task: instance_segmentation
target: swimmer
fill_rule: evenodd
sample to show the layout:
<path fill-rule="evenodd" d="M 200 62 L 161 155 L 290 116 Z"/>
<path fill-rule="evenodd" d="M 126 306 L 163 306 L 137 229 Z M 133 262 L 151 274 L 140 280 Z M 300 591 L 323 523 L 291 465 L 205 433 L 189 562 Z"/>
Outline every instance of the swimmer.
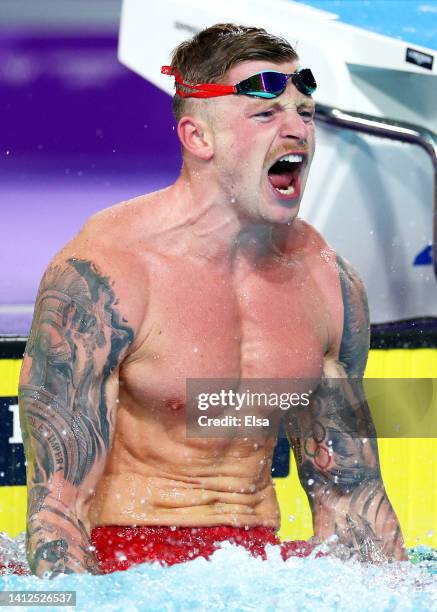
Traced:
<path fill-rule="evenodd" d="M 261 555 L 266 544 L 276 543 L 280 517 L 271 472 L 276 432 L 255 443 L 250 437 L 191 437 L 187 436 L 186 379 L 316 379 L 308 407 L 296 410 L 286 418 L 288 434 L 312 511 L 315 538 L 324 541 L 334 535 L 341 546 L 365 561 L 406 559 L 400 527 L 382 482 L 373 427 L 361 384 L 369 346 L 369 320 L 365 291 L 356 273 L 298 213 L 315 148 L 313 92 L 316 86 L 311 70 L 300 66 L 297 54 L 286 41 L 259 29 L 220 23 L 201 32 L 175 49 L 171 65 L 162 70 L 175 80 L 174 111 L 184 160 L 179 178 L 169 188 L 102 210 L 53 258 L 41 281 L 21 373 L 19 395 L 28 484 L 27 553 L 31 571 L 40 576 L 124 569 L 136 562 L 155 560 L 170 563 L 211 554 L 219 540 L 234 541 Z M 335 379 L 344 381 L 345 394 L 336 392 Z"/>

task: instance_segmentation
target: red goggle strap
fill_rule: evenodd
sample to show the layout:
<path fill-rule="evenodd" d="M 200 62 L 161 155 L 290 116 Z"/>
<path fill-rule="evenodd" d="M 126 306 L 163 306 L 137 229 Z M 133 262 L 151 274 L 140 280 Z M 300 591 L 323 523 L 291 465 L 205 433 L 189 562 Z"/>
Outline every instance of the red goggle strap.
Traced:
<path fill-rule="evenodd" d="M 237 93 L 236 87 L 231 85 L 215 84 L 214 83 L 193 85 L 184 83 L 177 69 L 170 66 L 162 66 L 161 73 L 175 77 L 177 94 L 184 98 L 189 97 L 200 98 L 217 97 Z M 187 92 L 182 90 L 183 87 L 192 90 Z"/>

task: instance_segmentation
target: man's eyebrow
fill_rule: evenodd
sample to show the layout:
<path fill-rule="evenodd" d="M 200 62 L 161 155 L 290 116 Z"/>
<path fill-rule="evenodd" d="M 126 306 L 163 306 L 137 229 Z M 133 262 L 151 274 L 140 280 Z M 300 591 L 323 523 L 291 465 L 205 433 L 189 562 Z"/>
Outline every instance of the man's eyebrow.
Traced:
<path fill-rule="evenodd" d="M 302 100 L 297 105 L 297 107 L 300 108 L 306 107 L 312 110 L 315 110 L 316 106 L 316 105 L 313 99 L 311 98 L 307 98 Z"/>
<path fill-rule="evenodd" d="M 274 108 L 282 109 L 282 106 L 280 102 L 277 98 L 273 99 L 260 98 L 256 98 L 251 100 L 246 109 L 249 113 L 259 110 L 268 110 Z"/>
<path fill-rule="evenodd" d="M 271 99 L 267 99 L 257 98 L 250 102 L 246 108 L 246 112 L 250 113 L 258 111 L 266 111 L 272 109 L 283 110 L 288 107 L 289 103 L 284 103 L 278 98 Z M 317 106 L 312 98 L 304 98 L 295 102 L 294 106 L 298 109 L 307 108 L 313 112 Z"/>

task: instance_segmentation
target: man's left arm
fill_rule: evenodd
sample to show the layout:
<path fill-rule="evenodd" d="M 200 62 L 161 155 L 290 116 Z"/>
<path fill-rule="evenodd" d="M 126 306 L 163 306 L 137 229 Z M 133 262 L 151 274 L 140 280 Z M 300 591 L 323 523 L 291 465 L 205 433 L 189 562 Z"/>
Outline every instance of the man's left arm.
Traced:
<path fill-rule="evenodd" d="M 406 555 L 399 523 L 384 488 L 380 470 L 376 435 L 363 387 L 362 380 L 368 355 L 370 330 L 367 302 L 364 288 L 355 271 L 339 256 L 337 262 L 344 306 L 344 321 L 340 347 L 333 356 L 325 358 L 323 379 L 312 397 L 310 407 L 289 415 L 287 430 L 296 459 L 301 484 L 306 492 L 311 506 L 315 536 L 323 540 L 335 534 L 339 542 L 355 552 L 362 561 L 405 560 Z"/>

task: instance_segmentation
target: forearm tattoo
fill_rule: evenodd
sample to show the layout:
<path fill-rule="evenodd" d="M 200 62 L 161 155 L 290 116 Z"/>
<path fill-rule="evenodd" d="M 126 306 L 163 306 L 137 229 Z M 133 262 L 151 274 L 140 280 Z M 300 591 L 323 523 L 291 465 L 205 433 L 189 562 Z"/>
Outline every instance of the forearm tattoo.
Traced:
<path fill-rule="evenodd" d="M 116 308 L 117 301 L 109 278 L 102 275 L 91 262 L 70 258 L 66 263 L 50 267 L 42 280 L 36 302 L 31 334 L 28 340 L 19 390 L 20 415 L 28 472 L 28 553 L 31 569 L 39 574 L 46 570 L 53 575 L 62 572 L 91 570 L 95 560 L 89 549 L 90 542 L 83 525 L 69 507 L 63 507 L 62 496 L 53 489 L 55 483 L 69 483 L 70 488 L 79 488 L 98 462 L 103 462 L 110 446 L 114 415 L 109 411 L 106 398 L 106 384 L 111 373 L 119 364 L 123 352 L 133 340 L 133 332 Z"/>
<path fill-rule="evenodd" d="M 289 416 L 288 430 L 297 463 L 300 480 L 308 496 L 313 515 L 315 534 L 324 538 L 335 533 L 342 544 L 347 544 L 363 561 L 380 561 L 393 558 L 403 558 L 403 543 L 399 525 L 383 485 L 380 471 L 376 435 L 362 382 L 369 346 L 369 318 L 366 298 L 363 286 L 353 271 L 342 259 L 338 257 L 338 265 L 344 308 L 344 326 L 339 358 L 339 379 L 324 377 L 312 399 L 310 410 L 300 410 Z"/>

